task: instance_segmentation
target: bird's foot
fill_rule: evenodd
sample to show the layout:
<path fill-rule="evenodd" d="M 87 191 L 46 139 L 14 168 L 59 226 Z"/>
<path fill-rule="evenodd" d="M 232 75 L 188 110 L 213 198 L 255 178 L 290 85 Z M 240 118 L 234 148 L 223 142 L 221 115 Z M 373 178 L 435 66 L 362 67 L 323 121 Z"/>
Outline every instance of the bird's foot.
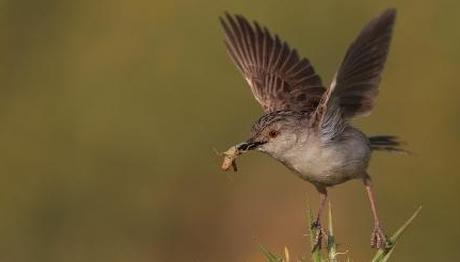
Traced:
<path fill-rule="evenodd" d="M 374 229 L 371 236 L 371 241 L 370 243 L 372 248 L 376 248 L 378 249 L 382 248 L 385 249 L 390 247 L 392 245 L 391 244 L 387 239 L 387 237 L 384 232 L 381 226 L 377 224 L 374 227 Z"/>
<path fill-rule="evenodd" d="M 326 235 L 324 230 L 321 225 L 319 221 L 317 221 L 311 224 L 311 231 L 313 235 L 314 233 L 313 243 L 313 247 L 312 252 L 321 249 L 323 237 L 327 236 Z"/>

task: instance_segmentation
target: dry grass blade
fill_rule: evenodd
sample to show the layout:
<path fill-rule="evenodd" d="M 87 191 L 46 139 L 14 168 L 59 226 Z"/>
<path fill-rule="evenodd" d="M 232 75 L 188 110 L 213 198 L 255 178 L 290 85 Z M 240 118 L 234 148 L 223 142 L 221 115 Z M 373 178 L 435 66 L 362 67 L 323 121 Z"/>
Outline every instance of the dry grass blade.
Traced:
<path fill-rule="evenodd" d="M 337 245 L 336 245 L 334 233 L 333 228 L 333 224 L 332 215 L 331 204 L 329 201 L 328 216 L 328 244 L 327 249 L 328 247 L 328 253 L 329 261 L 332 262 L 337 262 Z"/>

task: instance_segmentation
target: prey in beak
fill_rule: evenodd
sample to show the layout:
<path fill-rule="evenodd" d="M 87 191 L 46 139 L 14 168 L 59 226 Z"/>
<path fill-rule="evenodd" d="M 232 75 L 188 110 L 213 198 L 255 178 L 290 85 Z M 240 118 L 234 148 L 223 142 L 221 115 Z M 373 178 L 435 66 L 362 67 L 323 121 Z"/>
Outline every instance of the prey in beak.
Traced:
<path fill-rule="evenodd" d="M 245 153 L 251 150 L 257 149 L 260 146 L 266 143 L 267 142 L 255 141 L 251 139 L 247 141 L 231 147 L 226 151 L 220 154 L 225 157 L 224 158 L 223 162 L 221 167 L 223 171 L 227 171 L 232 167 L 235 172 L 237 171 L 236 158 L 240 155 Z"/>

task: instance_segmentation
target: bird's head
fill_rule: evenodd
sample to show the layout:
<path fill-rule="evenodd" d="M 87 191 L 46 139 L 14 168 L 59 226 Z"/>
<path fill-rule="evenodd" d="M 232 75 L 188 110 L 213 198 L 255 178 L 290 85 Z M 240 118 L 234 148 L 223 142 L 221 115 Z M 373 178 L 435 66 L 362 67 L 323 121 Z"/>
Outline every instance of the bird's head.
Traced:
<path fill-rule="evenodd" d="M 253 125 L 250 138 L 245 142 L 242 143 L 237 146 L 238 150 L 243 151 L 256 150 L 265 152 L 275 157 L 283 154 L 287 150 L 293 147 L 297 142 L 305 126 L 300 123 L 304 120 L 304 116 L 302 113 L 293 111 L 278 111 L 276 112 L 269 113 L 263 116 Z"/>

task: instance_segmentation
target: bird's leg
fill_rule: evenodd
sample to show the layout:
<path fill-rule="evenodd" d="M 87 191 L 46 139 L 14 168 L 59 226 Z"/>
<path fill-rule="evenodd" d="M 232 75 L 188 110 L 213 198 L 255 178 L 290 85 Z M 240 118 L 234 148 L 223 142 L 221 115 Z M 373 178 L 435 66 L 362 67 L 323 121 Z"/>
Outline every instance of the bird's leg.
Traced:
<path fill-rule="evenodd" d="M 320 195 L 320 203 L 316 219 L 312 224 L 311 226 L 312 232 L 316 233 L 315 234 L 313 246 L 313 252 L 317 249 L 321 249 L 321 245 L 323 237 L 325 233 L 321 225 L 321 217 L 327 198 L 327 191 L 325 187 L 317 187 L 318 191 Z"/>
<path fill-rule="evenodd" d="M 371 247 L 374 248 L 388 248 L 390 245 L 384 232 L 382 226 L 378 217 L 377 212 L 375 201 L 375 197 L 371 179 L 368 175 L 363 180 L 368 196 L 370 203 L 374 221 L 374 227 L 371 238 Z"/>

